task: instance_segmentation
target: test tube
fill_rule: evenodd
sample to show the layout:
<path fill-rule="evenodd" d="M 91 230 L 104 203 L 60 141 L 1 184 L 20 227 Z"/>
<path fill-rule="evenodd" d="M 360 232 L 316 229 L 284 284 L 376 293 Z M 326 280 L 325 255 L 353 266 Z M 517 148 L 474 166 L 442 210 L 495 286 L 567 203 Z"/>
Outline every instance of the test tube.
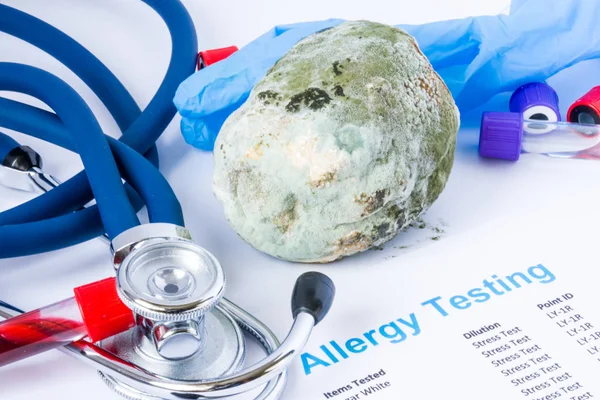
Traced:
<path fill-rule="evenodd" d="M 524 120 L 522 113 L 498 112 L 488 112 L 483 114 L 480 133 L 479 154 L 483 157 L 515 161 L 519 160 L 521 154 L 526 153 L 543 154 L 551 157 L 600 160 L 600 125 L 578 124 L 558 121 L 550 122 L 539 120 Z"/>
<path fill-rule="evenodd" d="M 87 332 L 76 301 L 74 297 L 54 304 L 7 320 L 0 324 L 0 366 L 8 364 L 36 354 L 62 346 L 85 337 Z"/>
<path fill-rule="evenodd" d="M 593 88 L 587 93 L 572 104 L 567 113 L 568 122 L 590 124 L 600 124 L 600 86 L 598 86 Z"/>
<path fill-rule="evenodd" d="M 75 296 L 56 303 L 6 320 L 0 323 L 0 366 L 4 365 L 56 348 L 87 337 L 92 342 L 96 342 L 126 330 L 134 326 L 135 322 L 133 312 L 122 303 L 116 292 L 115 277 L 103 280 L 79 287 L 74 289 Z"/>

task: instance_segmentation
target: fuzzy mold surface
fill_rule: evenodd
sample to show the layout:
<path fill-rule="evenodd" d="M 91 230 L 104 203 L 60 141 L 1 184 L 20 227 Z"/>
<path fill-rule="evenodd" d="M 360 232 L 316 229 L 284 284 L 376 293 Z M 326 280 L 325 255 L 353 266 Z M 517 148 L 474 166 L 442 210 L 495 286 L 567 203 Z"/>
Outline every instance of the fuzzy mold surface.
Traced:
<path fill-rule="evenodd" d="M 384 244 L 428 209 L 444 189 L 453 164 L 459 115 L 451 94 L 410 35 L 394 27 L 366 21 L 351 21 L 311 35 L 298 42 L 267 74 L 255 87 L 246 102 L 227 119 L 215 143 L 213 189 L 231 225 L 242 238 L 257 249 L 278 258 L 298 262 L 329 262 Z"/>

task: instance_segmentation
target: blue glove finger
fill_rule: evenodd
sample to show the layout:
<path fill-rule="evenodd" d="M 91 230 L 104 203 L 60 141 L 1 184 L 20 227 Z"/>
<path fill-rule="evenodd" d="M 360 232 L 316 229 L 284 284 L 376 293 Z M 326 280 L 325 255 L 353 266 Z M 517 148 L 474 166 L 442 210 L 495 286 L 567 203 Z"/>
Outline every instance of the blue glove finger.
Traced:
<path fill-rule="evenodd" d="M 477 20 L 475 32 L 479 33 L 480 48 L 476 58 L 465 68 L 464 85 L 459 91 L 453 93 L 460 110 L 467 111 L 477 107 L 499 93 L 514 90 L 521 85 L 533 81 L 544 81 L 562 70 L 582 61 L 600 57 L 600 27 L 597 23 L 597 17 L 600 13 L 600 3 L 596 0 L 579 0 L 567 2 L 562 1 L 530 0 L 518 7 L 515 13 L 509 16 L 498 16 L 494 23 L 484 24 L 482 20 Z M 441 70 L 442 78 L 446 75 Z"/>
<path fill-rule="evenodd" d="M 191 145 L 202 150 L 212 151 L 217 135 L 225 121 L 233 111 L 243 104 L 243 100 L 232 104 L 223 110 L 219 110 L 204 118 L 194 118 L 182 117 L 180 124 L 181 131 L 186 142 Z"/>

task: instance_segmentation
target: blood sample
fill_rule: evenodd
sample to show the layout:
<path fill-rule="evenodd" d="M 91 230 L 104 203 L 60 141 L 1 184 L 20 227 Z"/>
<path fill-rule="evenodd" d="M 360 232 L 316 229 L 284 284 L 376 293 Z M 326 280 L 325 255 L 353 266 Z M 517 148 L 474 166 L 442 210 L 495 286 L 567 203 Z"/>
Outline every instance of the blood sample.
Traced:
<path fill-rule="evenodd" d="M 133 327 L 135 323 L 132 311 L 123 304 L 117 296 L 114 277 L 79 287 L 74 289 L 75 297 L 69 298 L 59 302 L 6 320 L 0 323 L 0 366 L 4 365 L 62 346 L 86 337 L 92 342 L 96 342 Z"/>

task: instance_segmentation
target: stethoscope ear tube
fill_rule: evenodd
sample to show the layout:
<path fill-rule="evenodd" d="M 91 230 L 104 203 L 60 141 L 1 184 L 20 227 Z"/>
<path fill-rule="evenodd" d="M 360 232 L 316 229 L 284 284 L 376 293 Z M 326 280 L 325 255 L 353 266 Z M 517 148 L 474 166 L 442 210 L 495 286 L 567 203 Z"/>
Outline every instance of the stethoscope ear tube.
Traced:
<path fill-rule="evenodd" d="M 170 122 L 176 111 L 172 103 L 172 97 L 180 82 L 193 73 L 197 51 L 197 43 L 193 24 L 183 5 L 177 1 L 168 2 L 145 0 L 147 4 L 153 8 L 163 17 L 171 33 L 173 47 L 168 71 L 156 95 L 142 114 L 132 98 L 115 76 L 92 54 L 68 36 L 36 18 L 4 5 L 0 5 L 0 30 L 28 41 L 60 60 L 86 82 L 102 100 L 124 132 L 121 140 L 135 150 L 143 153 L 152 148 L 154 142 Z M 75 244 L 103 233 L 99 218 L 93 214 L 98 212 L 96 207 L 72 213 L 91 200 L 89 187 L 85 174 L 80 173 L 57 188 L 29 202 L 0 214 L 0 238 L 12 238 L 26 241 L 32 237 L 27 230 L 30 226 L 23 225 L 21 229 L 12 230 L 7 227 L 30 222 L 31 228 L 36 230 L 36 236 L 45 238 L 40 247 L 28 246 L 25 253 L 8 252 L 15 255 L 22 255 L 51 250 Z M 56 223 L 62 223 L 65 228 L 62 233 L 67 235 L 57 235 Z M 45 127 L 37 120 L 38 125 L 32 128 L 40 133 Z M 21 109 L 42 111 L 34 107 L 19 104 Z M 0 125 L 6 125 L 6 116 L 0 112 Z M 130 198 L 136 198 L 135 193 L 127 189 Z M 168 222 L 183 224 L 175 219 Z M 177 212 L 178 205 L 170 208 Z"/>
<path fill-rule="evenodd" d="M 45 71 L 26 65 L 11 63 L 0 63 L 0 90 L 6 90 L 18 92 L 34 96 L 50 106 L 63 122 L 70 133 L 86 169 L 86 174 L 91 185 L 107 232 L 111 237 L 140 223 L 128 200 L 122 184 L 119 172 L 105 137 L 94 115 L 77 92 L 61 80 Z M 86 136 L 80 133 L 86 131 Z"/>

